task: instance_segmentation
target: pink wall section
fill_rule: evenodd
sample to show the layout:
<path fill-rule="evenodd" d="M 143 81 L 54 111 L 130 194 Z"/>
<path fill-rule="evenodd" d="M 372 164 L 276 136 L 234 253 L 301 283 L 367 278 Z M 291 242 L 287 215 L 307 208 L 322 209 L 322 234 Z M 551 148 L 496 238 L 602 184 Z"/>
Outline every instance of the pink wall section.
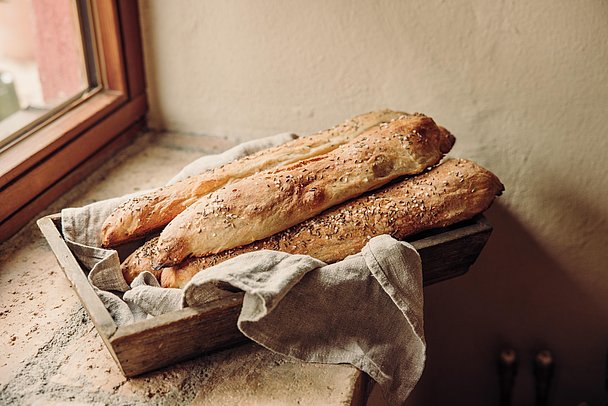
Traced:
<path fill-rule="evenodd" d="M 30 0 L 22 0 L 18 1 L 4 2 L 0 1 L 0 58 L 4 57 L 19 60 L 24 60 L 33 59 L 34 49 L 33 17 Z"/>
<path fill-rule="evenodd" d="M 40 79 L 45 102 L 52 103 L 72 96 L 85 88 L 87 83 L 83 62 L 83 53 L 75 4 L 69 0 L 32 0 L 32 5 L 36 29 L 35 42 L 35 56 L 38 63 Z"/>

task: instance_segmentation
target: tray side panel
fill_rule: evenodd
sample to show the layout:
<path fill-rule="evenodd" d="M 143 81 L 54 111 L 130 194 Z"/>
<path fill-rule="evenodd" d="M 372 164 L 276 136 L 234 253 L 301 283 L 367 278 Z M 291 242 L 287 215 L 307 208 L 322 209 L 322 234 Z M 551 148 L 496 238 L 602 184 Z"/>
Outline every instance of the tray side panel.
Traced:
<path fill-rule="evenodd" d="M 476 260 L 484 247 L 492 231 L 492 227 L 481 217 L 478 222 L 466 227 L 435 236 L 412 242 L 413 246 L 418 250 L 422 260 L 424 285 L 426 286 L 464 274 Z"/>
<path fill-rule="evenodd" d="M 63 239 L 51 218 L 43 217 L 36 222 L 46 238 L 51 248 L 55 255 L 60 266 L 86 309 L 99 332 L 108 337 L 114 333 L 117 327 L 112 318 L 90 284 L 87 278 L 76 259 Z"/>
<path fill-rule="evenodd" d="M 237 320 L 241 309 L 243 294 L 230 294 L 226 298 L 210 303 L 203 308 L 197 309 L 188 308 L 175 312 L 156 317 L 145 322 L 119 328 L 117 332 L 110 340 L 117 357 L 126 376 L 133 376 L 197 356 L 207 352 L 227 347 L 248 340 L 237 328 Z"/>
<path fill-rule="evenodd" d="M 117 326 L 109 313 L 97 295 L 94 291 L 80 265 L 65 242 L 59 230 L 61 218 L 59 214 L 55 214 L 41 218 L 37 222 L 38 226 L 47 240 L 48 244 L 55 255 L 58 263 L 76 293 L 107 348 L 114 359 L 120 367 L 120 363 L 109 341 L 109 337 L 113 335 L 117 329 Z"/>

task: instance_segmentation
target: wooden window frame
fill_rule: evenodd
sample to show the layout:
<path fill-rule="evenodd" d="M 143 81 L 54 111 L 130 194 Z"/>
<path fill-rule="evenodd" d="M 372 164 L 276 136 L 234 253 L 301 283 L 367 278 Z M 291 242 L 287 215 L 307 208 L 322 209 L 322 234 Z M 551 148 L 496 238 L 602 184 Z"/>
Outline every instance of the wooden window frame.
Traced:
<path fill-rule="evenodd" d="M 94 18 L 97 54 L 100 73 L 101 89 L 55 120 L 0 153 L 0 241 L 4 241 L 14 234 L 52 202 L 92 172 L 116 151 L 130 143 L 139 130 L 143 127 L 147 106 L 138 6 L 137 0 L 92 0 L 90 4 Z"/>

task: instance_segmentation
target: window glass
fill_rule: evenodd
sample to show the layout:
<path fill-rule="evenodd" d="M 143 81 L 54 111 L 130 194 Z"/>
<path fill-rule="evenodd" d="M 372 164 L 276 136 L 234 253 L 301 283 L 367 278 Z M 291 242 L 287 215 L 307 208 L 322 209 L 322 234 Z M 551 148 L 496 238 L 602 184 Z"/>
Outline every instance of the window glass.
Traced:
<path fill-rule="evenodd" d="M 89 86 L 82 31 L 84 19 L 79 16 L 87 13 L 73 0 L 0 0 L 0 148 L 13 140 L 17 134 L 53 115 L 62 107 L 79 97 Z"/>

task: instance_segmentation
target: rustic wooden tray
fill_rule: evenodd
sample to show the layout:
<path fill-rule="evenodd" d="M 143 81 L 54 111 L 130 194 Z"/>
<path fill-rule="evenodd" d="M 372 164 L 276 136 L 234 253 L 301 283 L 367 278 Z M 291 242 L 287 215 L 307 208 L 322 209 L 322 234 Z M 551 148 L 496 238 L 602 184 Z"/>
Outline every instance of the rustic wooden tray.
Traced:
<path fill-rule="evenodd" d="M 209 303 L 201 308 L 187 308 L 125 326 L 118 327 L 89 283 L 86 274 L 65 242 L 61 233 L 61 214 L 55 214 L 38 219 L 38 225 L 48 242 L 65 274 L 89 315 L 110 352 L 126 377 L 134 376 L 212 351 L 227 347 L 246 340 L 237 328 L 236 323 L 242 302 L 242 292 Z M 451 227 L 419 234 L 407 240 L 419 251 L 422 259 L 424 286 L 464 274 L 477 258 L 492 231 L 492 227 L 482 215 Z"/>

